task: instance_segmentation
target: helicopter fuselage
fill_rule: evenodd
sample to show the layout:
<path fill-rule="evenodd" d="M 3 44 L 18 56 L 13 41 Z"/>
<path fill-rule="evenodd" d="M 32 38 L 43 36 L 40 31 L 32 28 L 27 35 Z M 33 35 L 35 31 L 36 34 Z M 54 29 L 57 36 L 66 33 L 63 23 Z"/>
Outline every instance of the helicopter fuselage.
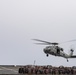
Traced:
<path fill-rule="evenodd" d="M 44 48 L 44 54 L 45 52 L 47 56 L 50 54 L 56 56 L 60 56 L 66 58 L 70 58 L 70 55 L 66 54 L 63 50 L 64 49 L 57 46 L 46 46 L 48 47 Z"/>

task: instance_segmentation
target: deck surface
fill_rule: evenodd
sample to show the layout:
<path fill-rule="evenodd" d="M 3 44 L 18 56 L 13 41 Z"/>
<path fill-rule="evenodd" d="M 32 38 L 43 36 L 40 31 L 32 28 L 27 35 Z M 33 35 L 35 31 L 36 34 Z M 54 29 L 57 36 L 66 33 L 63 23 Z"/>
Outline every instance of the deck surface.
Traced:
<path fill-rule="evenodd" d="M 18 74 L 18 67 L 13 67 L 9 66 L 11 67 L 0 66 L 0 74 Z"/>

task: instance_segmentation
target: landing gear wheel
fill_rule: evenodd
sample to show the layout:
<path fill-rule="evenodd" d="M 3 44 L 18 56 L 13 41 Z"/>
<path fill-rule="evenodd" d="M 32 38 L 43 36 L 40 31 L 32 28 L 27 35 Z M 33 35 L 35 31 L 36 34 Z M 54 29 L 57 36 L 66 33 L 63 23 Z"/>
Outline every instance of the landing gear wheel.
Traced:
<path fill-rule="evenodd" d="M 50 55 L 47 54 L 46 56 L 48 57 Z"/>

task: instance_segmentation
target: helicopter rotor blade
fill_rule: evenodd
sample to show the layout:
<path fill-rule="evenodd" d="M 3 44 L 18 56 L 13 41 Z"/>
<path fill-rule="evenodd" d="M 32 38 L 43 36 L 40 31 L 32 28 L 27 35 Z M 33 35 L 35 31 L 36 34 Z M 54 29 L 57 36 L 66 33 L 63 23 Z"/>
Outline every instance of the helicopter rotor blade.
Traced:
<path fill-rule="evenodd" d="M 53 43 L 49 42 L 37 39 L 33 39 L 33 40 L 46 43 L 47 44 L 51 44 Z"/>
<path fill-rule="evenodd" d="M 55 42 L 53 43 L 49 42 L 37 39 L 33 39 L 33 40 L 41 42 L 44 42 L 42 43 L 38 43 L 40 44 L 51 45 L 56 45 L 60 44 Z"/>
<path fill-rule="evenodd" d="M 76 38 L 75 40 L 65 41 L 68 42 L 76 41 Z"/>
<path fill-rule="evenodd" d="M 48 45 L 50 44 L 44 43 L 35 43 L 33 44 L 42 45 Z"/>
<path fill-rule="evenodd" d="M 36 43 L 34 44 L 46 45 L 57 45 L 66 43 L 76 41 L 76 38 L 75 40 L 71 40 L 59 43 L 55 42 L 52 43 L 50 42 L 37 39 L 31 39 L 36 41 L 43 42 L 41 43 Z"/>
<path fill-rule="evenodd" d="M 76 38 L 75 40 L 71 40 L 59 43 L 61 44 L 71 42 L 76 41 Z"/>

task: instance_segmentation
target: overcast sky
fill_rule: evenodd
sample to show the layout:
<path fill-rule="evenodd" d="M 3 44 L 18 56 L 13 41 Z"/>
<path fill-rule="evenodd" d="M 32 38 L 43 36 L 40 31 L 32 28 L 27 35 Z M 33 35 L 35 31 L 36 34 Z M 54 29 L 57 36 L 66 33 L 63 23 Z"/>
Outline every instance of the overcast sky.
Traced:
<path fill-rule="evenodd" d="M 6 64 L 23 65 L 34 64 L 34 60 L 36 61 L 35 64 L 38 65 L 46 65 L 61 66 L 59 65 L 68 66 L 76 66 L 76 59 L 69 59 L 69 62 L 66 61 L 66 59 L 59 57 L 52 56 L 46 57 L 46 55 L 43 51 L 43 47 L 44 48 L 47 46 L 42 46 L 34 44 L 34 43 L 38 43 L 37 42 L 30 39 L 38 39 L 45 40 L 51 42 L 58 42 L 58 43 L 76 39 L 76 0 L 0 0 L 0 65 Z M 64 49 L 64 51 L 68 53 L 70 52 L 68 51 L 73 45 L 75 48 L 76 42 L 71 42 L 73 43 L 66 43 L 58 46 L 65 48 Z M 76 54 L 76 50 L 75 49 L 74 54 Z"/>

